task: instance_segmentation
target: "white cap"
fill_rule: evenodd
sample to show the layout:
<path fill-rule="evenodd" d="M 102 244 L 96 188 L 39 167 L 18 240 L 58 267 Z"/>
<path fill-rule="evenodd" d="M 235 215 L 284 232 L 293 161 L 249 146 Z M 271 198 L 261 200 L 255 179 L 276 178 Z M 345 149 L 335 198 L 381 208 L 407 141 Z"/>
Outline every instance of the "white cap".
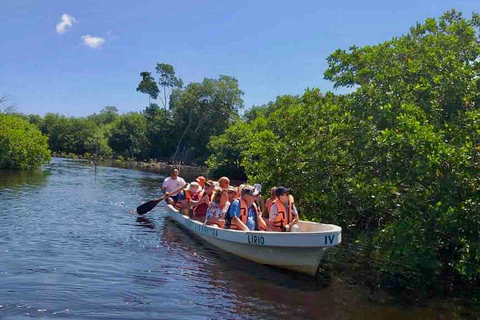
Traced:
<path fill-rule="evenodd" d="M 262 190 L 262 185 L 257 183 L 258 184 L 254 184 L 254 186 L 258 191 L 260 194 Z"/>

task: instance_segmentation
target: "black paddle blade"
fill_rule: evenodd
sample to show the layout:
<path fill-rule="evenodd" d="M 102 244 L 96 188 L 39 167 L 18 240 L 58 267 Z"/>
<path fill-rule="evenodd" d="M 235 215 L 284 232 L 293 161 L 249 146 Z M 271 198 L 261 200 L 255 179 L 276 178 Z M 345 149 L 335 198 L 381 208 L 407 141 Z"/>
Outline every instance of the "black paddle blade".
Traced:
<path fill-rule="evenodd" d="M 145 203 L 136 208 L 138 214 L 144 214 L 152 210 L 159 202 L 163 200 L 164 199 L 156 199 L 158 200 L 153 200 Z"/>

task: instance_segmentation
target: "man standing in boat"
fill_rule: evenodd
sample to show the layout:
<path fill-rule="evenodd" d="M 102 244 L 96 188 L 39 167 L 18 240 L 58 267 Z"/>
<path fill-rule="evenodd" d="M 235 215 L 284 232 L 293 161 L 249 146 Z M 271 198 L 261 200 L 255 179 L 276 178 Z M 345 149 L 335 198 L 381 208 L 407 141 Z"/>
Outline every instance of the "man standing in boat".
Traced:
<path fill-rule="evenodd" d="M 294 204 L 294 200 L 293 196 L 289 194 L 291 189 L 281 186 L 276 188 L 275 193 L 277 198 L 274 200 L 269 212 L 269 229 L 273 231 L 280 231 L 285 232 L 292 231 L 297 228 L 292 228 L 298 222 L 298 213 L 296 208 Z"/>
<path fill-rule="evenodd" d="M 174 205 L 174 204 L 178 202 L 178 196 L 181 191 L 182 190 L 170 194 L 170 192 L 172 192 L 186 185 L 185 180 L 178 175 L 178 169 L 174 168 L 173 168 L 171 172 L 171 176 L 166 178 L 163 183 L 162 186 L 162 190 L 165 194 L 167 203 Z"/>
<path fill-rule="evenodd" d="M 228 210 L 225 216 L 225 228 L 230 229 L 247 231 L 254 230 L 266 230 L 266 224 L 260 214 L 255 202 L 256 196 L 258 195 L 258 191 L 253 186 L 247 185 L 241 190 L 241 197 L 233 201 Z"/>

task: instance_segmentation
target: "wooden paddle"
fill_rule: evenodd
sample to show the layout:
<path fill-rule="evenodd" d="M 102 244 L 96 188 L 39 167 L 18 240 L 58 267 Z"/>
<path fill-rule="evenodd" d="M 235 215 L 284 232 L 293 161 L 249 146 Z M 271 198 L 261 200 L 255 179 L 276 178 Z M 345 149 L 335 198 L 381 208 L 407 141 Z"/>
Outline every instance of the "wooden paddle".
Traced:
<path fill-rule="evenodd" d="M 137 213 L 141 215 L 146 213 L 150 211 L 160 202 L 166 198 L 166 195 L 165 195 L 157 199 L 149 201 L 141 205 L 136 209 Z M 169 194 L 173 194 L 183 189 L 187 184 L 186 184 L 181 187 L 169 193 Z"/>

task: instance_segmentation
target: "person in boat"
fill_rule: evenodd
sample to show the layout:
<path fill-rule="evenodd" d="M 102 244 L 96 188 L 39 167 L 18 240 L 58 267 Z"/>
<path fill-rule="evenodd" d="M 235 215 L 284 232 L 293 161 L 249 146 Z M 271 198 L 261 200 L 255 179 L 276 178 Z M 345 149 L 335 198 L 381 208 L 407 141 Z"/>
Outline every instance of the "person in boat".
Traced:
<path fill-rule="evenodd" d="M 178 195 L 181 191 L 178 191 L 172 194 L 169 193 L 173 191 L 174 191 L 186 185 L 186 183 L 184 179 L 179 176 L 178 170 L 177 168 L 173 168 L 171 172 L 171 176 L 164 179 L 162 186 L 162 191 L 165 193 L 166 197 L 166 202 L 173 205 L 178 202 Z"/>
<path fill-rule="evenodd" d="M 233 201 L 228 210 L 225 216 L 225 228 L 229 229 L 246 231 L 253 230 L 267 230 L 267 225 L 259 213 L 259 211 L 255 203 L 255 198 L 258 194 L 258 192 L 253 186 L 245 185 L 242 189 L 240 198 Z"/>
<path fill-rule="evenodd" d="M 265 209 L 265 201 L 262 196 L 262 185 L 257 183 L 253 185 L 258 191 L 259 194 L 257 196 L 255 202 L 256 203 L 258 208 L 259 208 L 260 212 L 263 212 Z"/>
<path fill-rule="evenodd" d="M 242 189 L 247 185 L 245 184 L 240 184 L 237 188 L 237 192 L 236 197 L 238 200 L 241 196 Z"/>
<path fill-rule="evenodd" d="M 203 192 L 198 200 L 190 200 L 190 206 L 193 210 L 193 214 L 192 216 L 194 219 L 201 220 L 205 219 L 207 209 L 210 205 L 215 187 L 215 185 L 213 181 L 212 180 L 208 180 L 205 184 L 205 188 Z"/>
<path fill-rule="evenodd" d="M 192 182 L 188 185 L 178 194 L 177 201 L 174 206 L 176 208 L 181 211 L 185 215 L 191 217 L 190 210 L 190 202 L 193 201 L 198 200 L 200 197 L 202 189 L 200 185 L 196 182 Z"/>
<path fill-rule="evenodd" d="M 228 189 L 228 188 L 230 185 L 230 179 L 227 177 L 224 176 L 222 177 L 218 180 L 219 186 L 222 189 Z"/>
<path fill-rule="evenodd" d="M 231 203 L 228 200 L 228 190 L 219 188 L 215 188 L 210 206 L 207 208 L 206 215 L 206 219 L 205 224 L 216 226 L 224 229 L 225 223 L 224 217 Z"/>
<path fill-rule="evenodd" d="M 236 188 L 232 186 L 229 186 L 227 190 L 228 201 L 231 203 L 232 203 L 234 199 L 235 200 L 237 192 Z"/>
<path fill-rule="evenodd" d="M 266 201 L 265 203 L 265 207 L 263 211 L 263 216 L 264 218 L 268 218 L 269 217 L 269 213 L 274 200 L 276 199 L 276 187 L 272 187 L 270 191 L 271 191 L 270 196 Z"/>
<path fill-rule="evenodd" d="M 276 231 L 287 232 L 297 228 L 292 228 L 298 221 L 298 213 L 296 208 L 294 204 L 294 199 L 292 195 L 290 195 L 290 189 L 282 186 L 277 187 L 275 192 L 276 198 L 273 202 L 269 214 L 269 230 Z"/>
<path fill-rule="evenodd" d="M 203 176 L 198 176 L 195 181 L 200 184 L 200 186 L 203 188 L 201 189 L 205 188 L 205 184 L 206 178 Z"/>

